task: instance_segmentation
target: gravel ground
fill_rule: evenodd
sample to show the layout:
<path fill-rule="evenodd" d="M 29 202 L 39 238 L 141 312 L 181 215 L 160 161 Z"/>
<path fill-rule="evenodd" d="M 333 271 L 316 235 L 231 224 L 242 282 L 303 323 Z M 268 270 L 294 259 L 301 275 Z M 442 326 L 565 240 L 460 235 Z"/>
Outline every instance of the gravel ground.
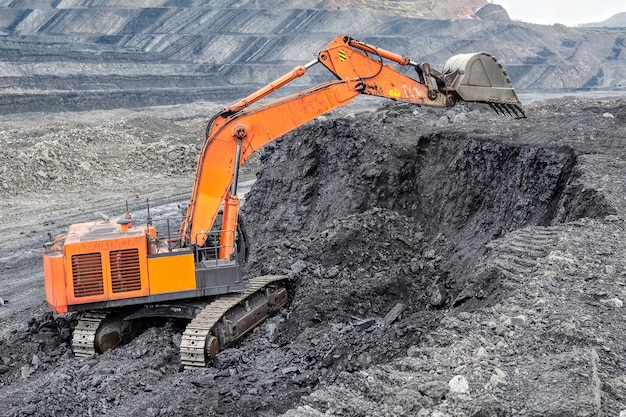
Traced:
<path fill-rule="evenodd" d="M 323 117 L 267 147 L 245 173 L 258 177 L 244 204 L 244 218 L 253 246 L 247 274 L 286 273 L 292 278 L 292 301 L 280 314 L 266 321 L 235 347 L 220 353 L 210 369 L 183 372 L 177 352 L 184 322 L 160 321 L 127 345 L 95 357 L 74 358 L 69 347 L 74 315 L 53 316 L 45 307 L 40 256 L 47 234 L 63 233 L 68 224 L 105 214 L 120 215 L 127 196 L 149 195 L 158 214 L 169 214 L 171 206 L 187 200 L 207 115 L 192 106 L 134 112 L 66 115 L 40 124 L 32 115 L 0 121 L 0 272 L 0 415 L 228 415 L 549 416 L 618 416 L 626 411 L 626 346 L 623 302 L 626 298 L 626 174 L 626 104 L 620 100 L 565 98 L 532 102 L 524 120 L 499 117 L 476 105 L 441 111 L 390 103 L 373 112 L 342 112 Z"/>

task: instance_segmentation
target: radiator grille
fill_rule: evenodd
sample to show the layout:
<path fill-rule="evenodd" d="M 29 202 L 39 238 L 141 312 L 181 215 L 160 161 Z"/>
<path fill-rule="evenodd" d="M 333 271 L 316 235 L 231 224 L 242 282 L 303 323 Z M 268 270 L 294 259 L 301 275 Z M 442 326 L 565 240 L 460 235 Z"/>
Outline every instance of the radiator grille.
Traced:
<path fill-rule="evenodd" d="M 74 292 L 74 297 L 78 298 L 104 294 L 103 277 L 101 255 L 98 251 L 97 253 L 77 254 L 72 256 L 72 273 Z"/>
<path fill-rule="evenodd" d="M 134 249 L 119 250 L 110 252 L 112 293 L 120 293 L 141 290 L 141 273 L 140 269 L 139 252 L 135 247 Z"/>

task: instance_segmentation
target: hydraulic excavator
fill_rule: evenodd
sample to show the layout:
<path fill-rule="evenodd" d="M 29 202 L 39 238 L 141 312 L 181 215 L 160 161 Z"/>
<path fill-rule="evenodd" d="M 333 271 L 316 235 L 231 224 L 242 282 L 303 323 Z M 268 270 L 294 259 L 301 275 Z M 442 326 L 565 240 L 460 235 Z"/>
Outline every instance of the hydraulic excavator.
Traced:
<path fill-rule="evenodd" d="M 184 218 L 177 231 L 156 231 L 149 211 L 144 225 L 134 224 L 129 210 L 115 222 L 107 219 L 71 225 L 65 234 L 44 245 L 43 264 L 47 303 L 55 313 L 80 312 L 71 343 L 76 356 L 84 356 L 103 352 L 131 338 L 142 319 L 153 317 L 175 317 L 189 320 L 181 340 L 181 362 L 187 368 L 205 367 L 220 350 L 234 343 L 288 301 L 287 277 L 275 275 L 244 279 L 239 269 L 247 254 L 245 235 L 238 221 L 240 202 L 237 193 L 238 170 L 257 150 L 288 132 L 333 109 L 344 106 L 360 95 L 376 96 L 423 106 L 450 107 L 461 101 L 487 103 L 499 114 L 525 118 L 523 109 L 505 71 L 495 58 L 484 52 L 453 56 L 447 61 L 441 72 L 403 56 L 346 36 L 339 36 L 331 41 L 314 60 L 293 70 L 215 115 L 208 124 L 205 142 L 199 155 L 191 197 Z M 318 64 L 326 67 L 337 79 L 288 96 L 258 103 L 262 99 L 306 73 L 308 69 Z M 394 68 L 393 64 L 415 68 L 415 77 L 405 75 Z"/>

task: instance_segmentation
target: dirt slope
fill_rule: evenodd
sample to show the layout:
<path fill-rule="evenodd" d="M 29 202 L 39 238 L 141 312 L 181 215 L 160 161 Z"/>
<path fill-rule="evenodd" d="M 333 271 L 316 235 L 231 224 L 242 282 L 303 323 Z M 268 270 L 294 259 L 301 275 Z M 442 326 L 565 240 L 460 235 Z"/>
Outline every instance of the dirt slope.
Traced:
<path fill-rule="evenodd" d="M 212 368 L 202 371 L 181 371 L 177 351 L 183 322 L 160 322 L 126 346 L 93 358 L 75 359 L 68 348 L 74 315 L 52 317 L 43 303 L 39 249 L 49 234 L 62 233 L 69 222 L 122 212 L 125 196 L 150 193 L 158 217 L 176 214 L 170 207 L 185 200 L 193 178 L 189 163 L 196 155 L 205 122 L 193 108 L 156 110 L 127 119 L 94 123 L 63 121 L 32 128 L 15 127 L 0 131 L 0 159 L 4 170 L 1 194 L 0 295 L 9 302 L 0 308 L 0 409 L 3 415 L 358 415 L 576 416 L 617 415 L 626 408 L 624 303 L 626 299 L 625 150 L 626 106 L 622 101 L 589 101 L 570 99 L 531 104 L 525 120 L 504 119 L 475 106 L 443 112 L 403 105 L 388 105 L 373 113 L 340 113 L 319 119 L 269 147 L 262 155 L 258 179 L 244 205 L 246 225 L 254 245 L 248 274 L 285 273 L 293 277 L 293 300 L 281 314 L 269 320 L 234 348 L 219 354 Z"/>

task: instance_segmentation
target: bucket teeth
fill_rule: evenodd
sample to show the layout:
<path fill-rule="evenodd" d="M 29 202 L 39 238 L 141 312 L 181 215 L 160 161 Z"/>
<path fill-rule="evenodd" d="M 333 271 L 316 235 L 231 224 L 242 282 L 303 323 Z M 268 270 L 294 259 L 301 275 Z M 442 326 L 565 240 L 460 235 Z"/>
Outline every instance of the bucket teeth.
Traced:
<path fill-rule="evenodd" d="M 497 105 L 495 104 L 497 103 L 488 103 L 491 108 L 499 115 L 500 115 L 500 111 Z"/>
<path fill-rule="evenodd" d="M 499 115 L 506 116 L 510 116 L 514 117 L 518 119 L 523 118 L 527 118 L 521 106 L 516 104 L 489 102 L 489 106 Z"/>
<path fill-rule="evenodd" d="M 507 104 L 502 104 L 510 115 L 518 119 L 522 118 L 526 118 L 526 116 L 521 106 L 516 104 L 512 104 L 506 103 Z"/>
<path fill-rule="evenodd" d="M 516 116 L 516 118 L 526 118 L 526 116 L 522 106 L 516 105 L 511 105 L 512 108 Z"/>

